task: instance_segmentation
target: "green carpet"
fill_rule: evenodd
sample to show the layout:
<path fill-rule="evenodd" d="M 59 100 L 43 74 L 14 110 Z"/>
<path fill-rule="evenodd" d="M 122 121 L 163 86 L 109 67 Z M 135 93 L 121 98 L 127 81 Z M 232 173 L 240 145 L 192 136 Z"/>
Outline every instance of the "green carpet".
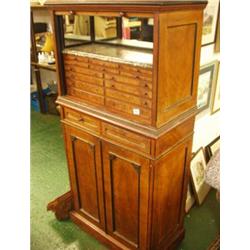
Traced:
<path fill-rule="evenodd" d="M 101 250 L 108 249 L 88 234 L 80 230 L 76 225 L 69 221 L 61 222 L 56 220 L 53 213 L 46 211 L 47 203 L 62 194 L 69 190 L 69 185 L 65 153 L 64 148 L 63 137 L 58 116 L 48 115 L 42 115 L 31 110 L 31 250 L 55 250 L 59 249 L 82 250 Z M 211 191 L 202 207 L 194 207 L 185 219 L 186 237 L 177 250 L 205 250 L 219 231 L 219 205 L 215 197 L 215 192 Z"/>

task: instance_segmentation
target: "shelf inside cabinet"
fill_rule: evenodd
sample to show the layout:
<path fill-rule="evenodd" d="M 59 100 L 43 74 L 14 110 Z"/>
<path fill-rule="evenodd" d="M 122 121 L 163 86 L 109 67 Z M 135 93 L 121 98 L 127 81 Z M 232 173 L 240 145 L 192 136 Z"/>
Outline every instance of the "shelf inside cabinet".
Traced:
<path fill-rule="evenodd" d="M 55 64 L 51 65 L 47 64 L 43 64 L 35 62 L 31 62 L 32 66 L 36 66 L 40 68 L 45 69 L 52 71 L 56 71 L 56 65 Z"/>

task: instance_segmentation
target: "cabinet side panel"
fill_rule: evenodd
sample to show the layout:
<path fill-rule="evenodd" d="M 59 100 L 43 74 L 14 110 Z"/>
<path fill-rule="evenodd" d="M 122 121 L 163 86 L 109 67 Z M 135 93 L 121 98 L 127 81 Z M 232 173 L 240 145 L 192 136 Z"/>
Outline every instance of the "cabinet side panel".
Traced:
<path fill-rule="evenodd" d="M 201 11 L 180 11 L 178 12 L 172 12 L 160 15 L 160 32 L 159 55 L 158 95 L 157 118 L 157 128 L 174 118 L 195 107 L 196 103 L 197 84 L 199 71 L 201 35 L 202 13 Z"/>
<path fill-rule="evenodd" d="M 187 139 L 189 140 L 179 145 L 156 162 L 154 168 L 154 181 L 153 200 L 152 237 L 152 242 L 154 249 L 160 249 L 167 242 L 171 242 L 172 238 L 178 231 L 182 230 L 183 224 L 183 215 L 184 211 L 183 206 L 183 201 L 185 198 L 186 184 L 189 173 L 188 167 L 190 156 L 191 139 Z"/>

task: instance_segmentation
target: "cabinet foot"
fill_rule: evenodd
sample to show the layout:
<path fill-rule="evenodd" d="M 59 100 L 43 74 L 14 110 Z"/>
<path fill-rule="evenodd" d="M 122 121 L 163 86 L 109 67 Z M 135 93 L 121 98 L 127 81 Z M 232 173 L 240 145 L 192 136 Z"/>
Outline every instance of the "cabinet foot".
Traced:
<path fill-rule="evenodd" d="M 69 218 L 69 214 L 70 212 L 73 208 L 73 200 L 71 191 L 68 191 L 68 192 L 60 196 L 54 200 L 47 204 L 47 211 L 52 211 L 54 212 L 57 219 L 60 220 L 66 220 Z"/>

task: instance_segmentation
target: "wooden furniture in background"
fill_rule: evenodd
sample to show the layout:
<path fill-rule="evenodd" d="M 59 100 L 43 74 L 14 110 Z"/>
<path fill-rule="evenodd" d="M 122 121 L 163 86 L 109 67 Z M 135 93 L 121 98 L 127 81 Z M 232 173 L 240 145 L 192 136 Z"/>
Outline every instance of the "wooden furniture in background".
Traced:
<path fill-rule="evenodd" d="M 61 120 L 63 124 L 72 198 L 72 209 L 69 213 L 70 219 L 82 228 L 113 249 L 174 249 L 184 236 L 184 225 L 185 203 L 190 172 L 189 167 L 191 156 L 193 130 L 196 111 L 197 85 L 199 73 L 199 68 L 203 11 L 206 1 L 135 1 L 125 0 L 116 4 L 107 0 L 100 0 L 93 2 L 87 0 L 69 1 L 48 0 L 47 5 L 51 10 L 55 38 L 58 79 L 60 95 L 57 102 L 61 107 Z M 91 17 L 97 15 L 121 18 L 133 16 L 154 18 L 153 49 L 131 48 L 95 41 L 94 29 L 92 25 L 92 40 L 84 45 L 66 48 L 64 43 L 63 14 L 86 14 Z M 56 201 L 57 206 L 49 206 L 55 213 L 59 202 L 67 200 L 67 194 Z"/>
<path fill-rule="evenodd" d="M 34 19 L 34 11 L 41 10 L 47 10 L 46 6 L 36 5 L 31 5 L 30 13 L 31 17 L 30 19 L 31 33 L 31 68 L 32 66 L 35 73 L 36 82 L 40 111 L 42 113 L 46 113 L 45 100 L 44 96 L 43 98 L 42 82 L 41 78 L 40 69 L 45 69 L 51 71 L 56 71 L 56 66 L 54 65 L 40 64 L 38 61 L 38 53 L 35 38 L 35 33 L 34 24 L 35 26 Z"/>

